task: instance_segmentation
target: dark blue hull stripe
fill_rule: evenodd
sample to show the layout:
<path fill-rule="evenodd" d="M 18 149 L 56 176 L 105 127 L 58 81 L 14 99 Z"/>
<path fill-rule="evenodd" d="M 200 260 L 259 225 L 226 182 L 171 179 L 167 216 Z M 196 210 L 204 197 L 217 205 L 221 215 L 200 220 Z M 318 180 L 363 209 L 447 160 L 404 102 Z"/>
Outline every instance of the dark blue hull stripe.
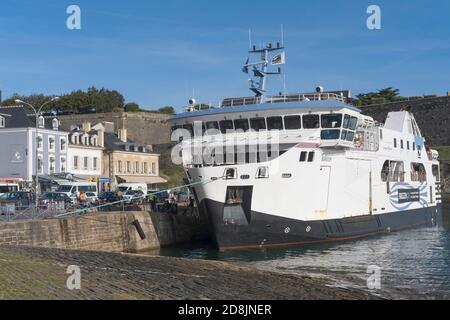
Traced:
<path fill-rule="evenodd" d="M 346 240 L 423 226 L 434 226 L 442 220 L 442 208 L 440 204 L 436 206 L 397 212 L 381 214 L 329 220 L 304 221 L 286 218 L 252 211 L 248 219 L 231 220 L 224 217 L 224 204 L 210 200 L 206 200 L 201 203 L 200 208 L 206 211 L 210 221 L 212 234 L 220 250 L 228 250 L 277 246 L 284 246 L 316 243 Z"/>

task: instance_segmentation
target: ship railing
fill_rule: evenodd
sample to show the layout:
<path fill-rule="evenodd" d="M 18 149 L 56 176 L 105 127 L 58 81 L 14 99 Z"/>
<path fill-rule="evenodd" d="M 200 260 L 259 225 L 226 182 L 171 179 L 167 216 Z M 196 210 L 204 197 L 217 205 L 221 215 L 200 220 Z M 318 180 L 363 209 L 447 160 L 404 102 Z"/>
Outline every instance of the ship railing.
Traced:
<path fill-rule="evenodd" d="M 313 94 L 294 94 L 274 96 L 270 96 L 265 98 L 264 102 L 269 103 L 285 103 L 292 102 L 315 101 L 330 100 L 334 100 L 346 103 L 346 98 L 342 95 L 334 93 L 315 93 Z M 223 100 L 220 107 L 228 107 L 248 105 L 252 105 L 257 104 L 261 102 L 261 97 L 245 97 L 241 98 L 231 98 Z"/>

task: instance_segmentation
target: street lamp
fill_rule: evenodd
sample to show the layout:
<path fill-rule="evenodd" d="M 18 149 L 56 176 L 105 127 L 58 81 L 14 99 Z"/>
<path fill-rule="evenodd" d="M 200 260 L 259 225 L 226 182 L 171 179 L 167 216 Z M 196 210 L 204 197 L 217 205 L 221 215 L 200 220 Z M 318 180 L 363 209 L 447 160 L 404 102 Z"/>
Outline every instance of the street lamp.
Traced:
<path fill-rule="evenodd" d="M 19 104 L 23 104 L 29 106 L 33 111 L 35 115 L 36 132 L 35 135 L 35 173 L 35 211 L 37 214 L 38 210 L 38 197 L 39 179 L 38 174 L 39 176 L 38 163 L 38 141 L 39 121 L 39 117 L 44 106 L 48 105 L 48 104 L 59 100 L 61 98 L 57 97 L 55 97 L 41 105 L 37 110 L 33 105 L 32 105 L 19 99 L 15 99 L 15 103 Z"/>

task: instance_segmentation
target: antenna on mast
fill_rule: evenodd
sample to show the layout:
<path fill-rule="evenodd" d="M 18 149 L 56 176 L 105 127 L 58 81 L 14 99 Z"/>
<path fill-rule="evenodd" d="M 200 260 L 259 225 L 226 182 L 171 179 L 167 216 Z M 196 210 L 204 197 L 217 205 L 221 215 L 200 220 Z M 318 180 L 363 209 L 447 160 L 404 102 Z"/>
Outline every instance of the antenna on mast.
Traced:
<path fill-rule="evenodd" d="M 264 103 L 266 99 L 265 95 L 266 91 L 267 77 L 269 75 L 281 75 L 281 69 L 279 66 L 277 71 L 269 71 L 269 66 L 277 66 L 285 64 L 285 55 L 283 43 L 277 42 L 276 45 L 269 43 L 265 45 L 262 45 L 258 48 L 251 43 L 249 53 L 259 55 L 259 61 L 251 62 L 249 57 L 243 66 L 242 71 L 247 74 L 250 72 L 250 67 L 254 77 L 249 79 L 250 85 L 250 90 L 254 92 L 260 103 Z M 251 42 L 251 35 L 249 31 L 249 39 Z M 282 39 L 284 42 L 284 36 L 282 32 Z M 279 51 L 281 53 L 274 54 Z"/>

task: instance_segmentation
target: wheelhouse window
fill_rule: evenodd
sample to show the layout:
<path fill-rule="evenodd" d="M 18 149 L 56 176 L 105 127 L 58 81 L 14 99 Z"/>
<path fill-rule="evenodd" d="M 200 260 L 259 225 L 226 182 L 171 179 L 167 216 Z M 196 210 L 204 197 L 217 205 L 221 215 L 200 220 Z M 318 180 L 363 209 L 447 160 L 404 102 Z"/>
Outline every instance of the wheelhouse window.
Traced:
<path fill-rule="evenodd" d="M 427 181 L 427 177 L 425 167 L 422 163 L 411 163 L 411 181 L 418 182 L 425 182 Z"/>
<path fill-rule="evenodd" d="M 266 123 L 265 118 L 259 117 L 261 118 L 251 118 L 250 121 L 251 129 L 257 131 L 265 131 L 266 129 Z"/>
<path fill-rule="evenodd" d="M 320 127 L 320 122 L 319 115 L 315 115 L 311 114 L 313 115 L 304 115 L 303 118 L 303 125 L 304 129 L 316 129 Z"/>
<path fill-rule="evenodd" d="M 315 153 L 316 152 L 309 152 L 308 157 L 308 162 L 312 162 L 314 161 Z"/>
<path fill-rule="evenodd" d="M 386 160 L 384 164 L 383 165 L 381 172 L 381 180 L 384 182 L 404 182 L 404 163 L 401 161 L 392 161 Z"/>
<path fill-rule="evenodd" d="M 285 129 L 288 130 L 297 130 L 302 128 L 301 123 L 301 117 L 299 116 L 295 116 L 295 115 L 293 116 L 285 116 L 284 119 Z"/>
<path fill-rule="evenodd" d="M 233 121 L 231 120 L 222 120 L 224 121 L 220 121 L 220 132 L 221 130 L 222 134 L 226 134 L 228 130 L 229 131 L 233 131 L 234 130 Z"/>
<path fill-rule="evenodd" d="M 323 114 L 325 115 L 321 115 L 321 127 L 326 129 L 333 128 L 341 128 L 342 122 L 342 114 Z"/>
<path fill-rule="evenodd" d="M 354 131 L 355 129 L 356 131 L 358 120 L 358 118 L 354 117 L 350 117 L 348 128 L 349 129 Z"/>
<path fill-rule="evenodd" d="M 338 140 L 341 134 L 341 131 L 339 130 L 322 130 L 321 133 L 321 139 L 324 140 Z"/>
<path fill-rule="evenodd" d="M 248 119 L 236 119 L 238 120 L 234 120 L 235 131 L 236 130 L 241 130 L 245 132 L 249 130 L 249 124 Z"/>
<path fill-rule="evenodd" d="M 268 117 L 267 120 L 267 126 L 268 130 L 283 130 L 283 122 L 282 117 Z"/>

